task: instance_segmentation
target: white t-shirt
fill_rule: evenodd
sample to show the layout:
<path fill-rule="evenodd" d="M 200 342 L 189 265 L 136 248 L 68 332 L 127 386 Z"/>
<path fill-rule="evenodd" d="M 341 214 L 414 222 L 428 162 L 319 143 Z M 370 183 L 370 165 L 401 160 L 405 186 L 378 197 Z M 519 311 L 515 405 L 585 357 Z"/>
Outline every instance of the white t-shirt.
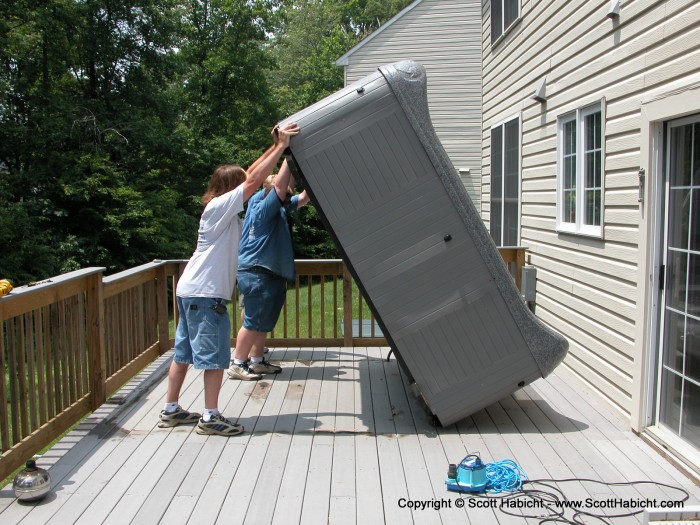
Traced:
<path fill-rule="evenodd" d="M 182 297 L 206 297 L 231 299 L 234 288 L 238 263 L 238 247 L 241 235 L 241 220 L 238 215 L 243 209 L 243 183 L 233 190 L 211 200 L 205 208 L 200 219 L 197 246 L 177 284 L 176 295 Z"/>

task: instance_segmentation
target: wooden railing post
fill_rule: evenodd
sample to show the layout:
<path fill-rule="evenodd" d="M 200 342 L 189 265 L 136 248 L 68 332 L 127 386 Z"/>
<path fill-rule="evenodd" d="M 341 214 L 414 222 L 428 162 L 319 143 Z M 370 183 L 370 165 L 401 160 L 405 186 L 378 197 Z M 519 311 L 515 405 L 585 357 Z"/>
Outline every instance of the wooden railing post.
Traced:
<path fill-rule="evenodd" d="M 522 270 L 525 263 L 525 253 L 528 248 L 516 246 L 508 246 L 506 247 L 498 247 L 498 250 L 508 269 L 511 273 L 514 279 L 516 287 L 521 292 Z"/>
<path fill-rule="evenodd" d="M 515 283 L 517 288 L 519 292 L 522 292 L 522 270 L 525 263 L 525 253 L 526 249 L 522 248 L 518 248 L 516 255 L 516 268 Z"/>
<path fill-rule="evenodd" d="M 91 410 L 95 410 L 106 401 L 106 384 L 104 310 L 105 312 L 103 281 L 103 273 L 99 272 L 88 276 L 86 292 L 88 358 L 90 369 L 90 404 Z"/>
<path fill-rule="evenodd" d="M 157 286 L 156 293 L 157 318 L 158 322 L 159 352 L 162 355 L 168 351 L 170 347 L 170 336 L 168 312 L 167 281 L 166 267 L 162 262 L 156 271 Z"/>
<path fill-rule="evenodd" d="M 344 332 L 343 343 L 345 347 L 353 347 L 352 319 L 352 277 L 344 263 L 343 265 L 343 314 Z"/>

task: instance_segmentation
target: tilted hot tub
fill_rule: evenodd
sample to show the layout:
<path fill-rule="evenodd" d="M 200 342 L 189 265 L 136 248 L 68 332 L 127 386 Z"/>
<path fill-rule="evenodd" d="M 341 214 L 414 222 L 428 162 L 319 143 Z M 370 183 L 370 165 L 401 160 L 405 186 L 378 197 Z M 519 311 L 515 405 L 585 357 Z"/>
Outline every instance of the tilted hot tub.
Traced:
<path fill-rule="evenodd" d="M 389 65 L 283 121 L 298 123 L 302 132 L 292 140 L 286 156 L 297 178 L 303 182 L 394 352 L 430 410 L 442 425 L 453 423 L 502 398 L 526 384 L 549 374 L 565 357 L 568 345 L 564 338 L 541 323 L 526 306 L 495 245 L 435 133 L 428 112 L 425 70 L 413 60 Z"/>

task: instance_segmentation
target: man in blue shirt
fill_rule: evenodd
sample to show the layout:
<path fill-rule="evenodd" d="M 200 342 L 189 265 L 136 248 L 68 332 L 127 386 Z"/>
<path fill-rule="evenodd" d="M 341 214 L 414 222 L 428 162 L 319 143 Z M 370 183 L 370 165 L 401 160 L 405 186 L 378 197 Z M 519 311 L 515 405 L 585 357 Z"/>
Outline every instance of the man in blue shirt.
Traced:
<path fill-rule="evenodd" d="M 223 416 L 217 408 L 222 377 L 230 358 L 230 326 L 225 301 L 231 298 L 234 289 L 238 256 L 238 247 L 242 232 L 239 215 L 246 201 L 251 197 L 277 165 L 292 136 L 299 134 L 298 126 L 293 124 L 281 129 L 273 128 L 274 144 L 246 171 L 235 165 L 221 165 L 214 172 L 202 200 L 204 207 L 199 224 L 197 246 L 177 284 L 176 292 L 179 315 L 172 362 L 169 369 L 168 389 L 163 409 L 160 413 L 158 427 L 165 428 L 197 422 L 196 433 L 232 436 L 243 432 L 243 426 Z M 203 370 L 204 392 L 204 410 L 202 414 L 188 411 L 179 405 L 181 389 L 190 366 Z"/>
<path fill-rule="evenodd" d="M 267 333 L 274 328 L 286 298 L 286 281 L 292 281 L 295 277 L 294 255 L 291 236 L 286 215 L 295 211 L 310 200 L 305 190 L 294 196 L 290 186 L 295 184 L 290 170 L 285 160 L 277 174 L 268 178 L 262 190 L 250 198 L 244 220 L 239 248 L 238 269 L 238 289 L 243 298 L 244 314 L 242 326 L 237 335 L 233 362 L 227 372 L 231 379 L 258 380 L 262 378 L 262 374 L 279 373 L 282 368 L 266 361 L 263 356 Z"/>

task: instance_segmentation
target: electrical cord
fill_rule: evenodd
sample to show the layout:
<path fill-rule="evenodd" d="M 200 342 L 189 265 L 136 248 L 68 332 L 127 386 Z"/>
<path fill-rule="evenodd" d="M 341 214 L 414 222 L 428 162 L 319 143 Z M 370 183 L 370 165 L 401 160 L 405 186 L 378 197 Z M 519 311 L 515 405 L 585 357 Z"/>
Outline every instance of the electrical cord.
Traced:
<path fill-rule="evenodd" d="M 486 473 L 488 481 L 486 492 L 492 493 L 513 492 L 521 489 L 523 481 L 528 479 L 527 475 L 521 467 L 512 460 L 504 460 L 485 464 Z"/>
<path fill-rule="evenodd" d="M 611 519 L 634 516 L 643 512 L 643 506 L 631 512 L 611 514 L 598 513 L 582 509 L 577 504 L 581 501 L 568 499 L 563 490 L 555 485 L 574 482 L 581 483 L 589 483 L 611 487 L 634 487 L 640 485 L 652 485 L 659 488 L 663 487 L 678 492 L 682 498 L 675 501 L 682 503 L 689 499 L 689 493 L 683 488 L 659 482 L 646 480 L 622 482 L 608 482 L 587 478 L 541 479 L 529 480 L 524 470 L 512 460 L 504 460 L 485 464 L 488 482 L 484 492 L 480 493 L 465 490 L 459 491 L 473 498 L 499 500 L 498 508 L 503 513 L 517 517 L 539 519 L 539 525 L 551 523 L 562 523 L 570 525 L 591 525 L 590 519 L 597 520 L 606 525 L 612 525 Z M 538 508 L 538 514 L 525 514 L 522 509 Z M 566 510 L 570 510 L 574 513 L 571 518 L 566 516 Z M 515 513 L 510 509 L 520 510 Z M 585 523 L 583 518 L 589 518 Z"/>

